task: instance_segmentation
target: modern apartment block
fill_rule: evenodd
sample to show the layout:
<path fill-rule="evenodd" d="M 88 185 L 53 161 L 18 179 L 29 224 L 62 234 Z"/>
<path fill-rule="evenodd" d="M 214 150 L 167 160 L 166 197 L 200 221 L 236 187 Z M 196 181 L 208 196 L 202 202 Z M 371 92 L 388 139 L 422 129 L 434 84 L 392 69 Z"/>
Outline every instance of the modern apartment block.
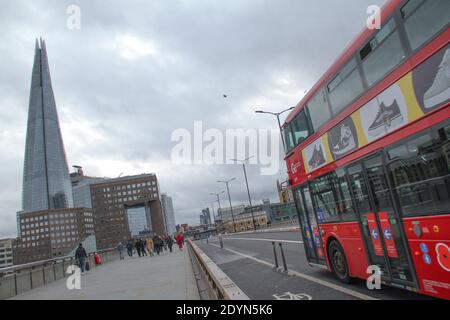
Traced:
<path fill-rule="evenodd" d="M 134 235 L 141 233 L 147 233 L 166 234 L 166 230 L 160 195 L 159 187 L 157 178 L 155 174 L 144 174 L 138 175 L 105 180 L 105 181 L 91 185 L 91 192 L 94 220 L 95 231 L 98 249 L 114 248 L 120 242 L 125 243 Z"/>
<path fill-rule="evenodd" d="M 94 224 L 92 214 L 92 210 L 88 208 L 66 208 L 62 209 L 53 209 L 19 214 L 19 236 L 14 244 L 14 264 L 22 264 L 34 261 L 43 260 L 64 256 L 74 249 L 79 243 L 94 233 Z"/>
<path fill-rule="evenodd" d="M 0 269 L 3 268 L 8 267 L 13 265 L 13 243 L 14 239 L 0 239 Z"/>

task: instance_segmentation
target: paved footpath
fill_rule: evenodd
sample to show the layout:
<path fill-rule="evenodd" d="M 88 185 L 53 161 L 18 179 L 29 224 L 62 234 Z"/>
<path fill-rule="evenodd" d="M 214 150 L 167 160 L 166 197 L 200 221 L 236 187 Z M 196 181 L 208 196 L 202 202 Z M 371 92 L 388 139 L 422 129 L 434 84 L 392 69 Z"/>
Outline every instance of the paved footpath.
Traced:
<path fill-rule="evenodd" d="M 200 299 L 187 248 L 181 252 L 175 247 L 173 253 L 166 252 L 159 256 L 147 257 L 140 258 L 136 256 L 120 261 L 110 262 L 92 269 L 81 278 L 81 290 L 67 290 L 66 285 L 66 278 L 49 284 L 47 286 L 35 289 L 13 298 L 17 300 L 90 300 L 194 300 Z"/>

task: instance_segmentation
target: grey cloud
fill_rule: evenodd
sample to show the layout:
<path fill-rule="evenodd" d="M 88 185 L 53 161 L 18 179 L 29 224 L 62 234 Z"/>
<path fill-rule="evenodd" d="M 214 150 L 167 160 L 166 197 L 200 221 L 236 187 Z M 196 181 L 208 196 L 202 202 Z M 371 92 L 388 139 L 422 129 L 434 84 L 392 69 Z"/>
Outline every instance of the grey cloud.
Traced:
<path fill-rule="evenodd" d="M 274 110 L 296 104 L 348 43 L 363 27 L 366 17 L 366 9 L 369 4 L 382 4 L 384 0 L 300 1 L 296 0 L 182 1 L 87 1 L 22 0 L 18 1 L 2 1 L 0 5 L 0 26 L 2 33 L 0 75 L 0 147 L 9 151 L 0 153 L 2 183 L 0 187 L 0 235 L 15 235 L 15 212 L 20 209 L 21 187 L 26 116 L 35 36 L 43 36 L 47 42 L 52 78 L 69 164 L 85 165 L 86 173 L 93 175 L 114 176 L 125 170 L 141 170 L 158 174 L 162 188 L 173 196 L 178 222 L 198 223 L 197 217 L 204 202 L 212 200 L 208 193 L 221 189 L 215 180 L 236 175 L 239 179 L 232 187 L 232 198 L 236 204 L 247 202 L 241 167 L 232 165 L 216 166 L 189 166 L 176 169 L 170 168 L 171 132 L 178 128 L 192 129 L 194 120 L 203 120 L 205 128 L 276 128 L 275 118 L 253 114 L 256 101 L 263 101 L 265 108 Z M 283 176 L 259 176 L 259 166 L 249 166 L 249 176 L 253 198 L 258 202 L 263 198 L 277 199 L 275 180 Z M 116 46 L 118 37 L 128 35 L 154 45 L 156 53 L 129 60 L 122 58 Z M 69 4 L 78 4 L 81 9 L 81 30 L 70 31 L 66 27 L 66 9 Z M 110 160 L 116 163 L 107 168 L 102 164 Z M 229 98 L 223 100 L 222 93 L 228 94 Z"/>

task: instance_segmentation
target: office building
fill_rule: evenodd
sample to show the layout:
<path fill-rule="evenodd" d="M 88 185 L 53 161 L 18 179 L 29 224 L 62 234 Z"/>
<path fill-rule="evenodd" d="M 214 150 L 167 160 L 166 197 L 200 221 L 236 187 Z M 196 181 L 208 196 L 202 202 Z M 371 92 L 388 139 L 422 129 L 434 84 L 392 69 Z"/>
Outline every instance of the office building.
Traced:
<path fill-rule="evenodd" d="M 92 214 L 92 210 L 88 208 L 65 208 L 61 209 L 52 209 L 19 214 L 19 236 L 14 243 L 14 263 L 19 264 L 65 256 L 88 237 L 94 234 L 94 227 Z"/>
<path fill-rule="evenodd" d="M 108 178 L 95 177 L 85 176 L 81 166 L 72 166 L 77 170 L 71 173 L 70 175 L 72 187 L 72 191 L 74 204 L 75 207 L 92 208 L 91 193 L 90 187 L 92 184 L 99 183 L 106 180 Z"/>
<path fill-rule="evenodd" d="M 68 168 L 52 86 L 45 42 L 36 40 L 35 52 L 30 94 L 24 163 L 22 201 L 22 212 L 31 212 L 52 209 L 69 208 L 73 207 L 73 200 Z"/>
<path fill-rule="evenodd" d="M 0 269 L 3 268 L 8 267 L 13 265 L 13 239 L 0 239 Z"/>
<path fill-rule="evenodd" d="M 91 185 L 91 198 L 93 210 L 95 231 L 97 243 L 97 248 L 102 249 L 113 248 L 120 242 L 125 243 L 131 238 L 136 226 L 142 226 L 143 217 L 147 216 L 147 228 L 151 233 L 155 233 L 161 235 L 166 234 L 166 229 L 160 197 L 159 187 L 157 178 L 155 174 L 142 174 L 140 175 L 130 176 L 106 180 L 102 182 Z"/>
<path fill-rule="evenodd" d="M 161 195 L 161 199 L 164 215 L 166 228 L 166 232 L 168 235 L 172 235 L 176 233 L 177 232 L 176 227 L 175 215 L 174 210 L 172 199 L 173 198 L 164 193 L 162 194 Z"/>

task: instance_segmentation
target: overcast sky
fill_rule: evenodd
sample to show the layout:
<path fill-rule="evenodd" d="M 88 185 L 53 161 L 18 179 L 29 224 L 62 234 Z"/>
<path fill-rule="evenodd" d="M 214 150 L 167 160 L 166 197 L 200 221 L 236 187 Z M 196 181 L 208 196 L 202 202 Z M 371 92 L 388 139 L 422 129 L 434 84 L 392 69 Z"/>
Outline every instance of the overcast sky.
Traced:
<path fill-rule="evenodd" d="M 242 0 L 224 1 L 214 0 L 82 1 L 0 0 L 0 28 L 2 35 L 0 50 L 0 210 L 0 237 L 16 236 L 16 212 L 21 209 L 21 193 L 27 114 L 35 38 L 41 36 L 46 40 L 53 86 L 69 165 L 82 165 L 86 175 L 112 177 L 153 172 L 158 175 L 161 189 L 173 197 L 177 223 L 199 224 L 198 217 L 205 202 L 215 200 L 209 193 L 225 190 L 216 180 L 237 177 L 230 187 L 233 204 L 248 203 L 241 165 L 174 165 L 171 161 L 171 151 L 175 143 L 170 140 L 174 129 L 183 128 L 193 131 L 194 121 L 201 120 L 205 129 L 216 128 L 223 131 L 228 128 L 267 129 L 277 128 L 276 118 L 253 113 L 259 107 L 269 111 L 276 111 L 295 105 L 345 47 L 362 29 L 367 18 L 366 9 L 371 4 L 381 5 L 385 0 Z M 284 178 L 284 174 L 261 176 L 259 165 L 249 165 L 248 173 L 253 202 L 260 203 L 264 197 L 277 202 L 276 180 Z M 67 26 L 67 6 L 77 4 L 81 10 L 81 30 L 71 30 Z"/>

